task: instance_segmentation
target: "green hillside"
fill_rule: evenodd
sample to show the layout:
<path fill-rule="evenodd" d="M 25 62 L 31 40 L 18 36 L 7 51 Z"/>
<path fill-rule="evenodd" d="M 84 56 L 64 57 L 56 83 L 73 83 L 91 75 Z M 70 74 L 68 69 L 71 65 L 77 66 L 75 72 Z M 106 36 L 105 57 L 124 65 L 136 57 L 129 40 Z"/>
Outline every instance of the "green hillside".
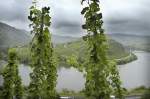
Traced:
<path fill-rule="evenodd" d="M 88 51 L 87 53 L 87 49 L 88 49 L 86 42 L 82 41 L 84 40 L 79 40 L 78 41 L 62 44 L 60 44 L 55 47 L 56 55 L 59 56 L 60 61 L 64 61 L 67 57 L 69 57 L 73 55 L 78 56 L 80 62 L 81 61 L 85 59 L 86 59 Z M 111 59 L 119 59 L 125 57 L 127 57 L 129 54 L 129 52 L 119 43 L 113 40 L 109 40 L 109 44 L 108 57 Z"/>
<path fill-rule="evenodd" d="M 58 61 L 60 65 L 66 65 L 66 59 L 70 57 L 71 56 L 77 56 L 79 62 L 83 62 L 87 57 L 88 52 L 87 51 L 88 48 L 86 42 L 82 41 L 84 40 L 79 39 L 79 40 L 67 43 L 59 44 L 55 45 L 54 52 L 55 50 L 55 54 L 57 57 Z M 108 57 L 109 59 L 113 59 L 117 60 L 117 63 L 120 64 L 125 64 L 137 59 L 137 57 L 133 54 L 130 55 L 129 51 L 126 49 L 125 49 L 123 45 L 115 41 L 116 40 L 109 39 L 108 44 L 109 42 Z M 29 55 L 29 51 L 28 47 L 23 47 L 25 48 L 19 47 L 21 48 L 17 48 L 17 50 L 19 57 L 21 61 L 21 62 L 25 63 L 29 63 L 30 59 Z"/>
<path fill-rule="evenodd" d="M 6 52 L 7 54 L 7 48 L 14 47 L 18 48 L 17 49 L 18 54 L 21 61 L 21 62 L 25 63 L 29 63 L 30 60 L 29 55 L 29 50 L 27 46 L 25 47 L 23 47 L 21 46 L 28 45 L 31 39 L 31 36 L 27 35 L 28 32 L 23 30 L 17 29 L 6 24 L 0 22 L 0 58 L 2 58 L 7 57 Z M 87 50 L 87 45 L 81 38 L 77 38 L 64 36 L 52 35 L 52 40 L 55 46 L 55 53 L 58 58 L 60 63 L 65 63 L 66 59 L 72 55 L 74 55 L 78 56 L 79 61 L 84 61 L 85 58 L 86 60 Z M 109 44 L 108 57 L 111 59 L 121 59 L 119 62 L 119 64 L 126 63 L 136 59 L 134 55 L 134 57 L 129 56 L 129 53 L 127 49 L 125 49 L 123 45 L 115 41 L 116 40 L 109 39 Z"/>

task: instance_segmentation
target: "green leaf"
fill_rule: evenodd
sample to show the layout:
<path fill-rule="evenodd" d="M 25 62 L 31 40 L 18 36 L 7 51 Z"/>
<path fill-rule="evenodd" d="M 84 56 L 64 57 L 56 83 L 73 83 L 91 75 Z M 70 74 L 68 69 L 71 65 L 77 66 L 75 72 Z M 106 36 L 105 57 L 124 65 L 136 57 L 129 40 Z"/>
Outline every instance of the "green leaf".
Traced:
<path fill-rule="evenodd" d="M 83 8 L 83 10 L 81 12 L 81 14 L 85 14 L 86 11 L 89 10 L 89 7 L 87 7 Z"/>
<path fill-rule="evenodd" d="M 50 26 L 50 19 L 49 15 L 45 15 L 44 18 L 44 23 L 46 26 Z"/>
<path fill-rule="evenodd" d="M 82 24 L 82 29 L 87 29 L 87 27 L 85 23 L 83 26 Z"/>

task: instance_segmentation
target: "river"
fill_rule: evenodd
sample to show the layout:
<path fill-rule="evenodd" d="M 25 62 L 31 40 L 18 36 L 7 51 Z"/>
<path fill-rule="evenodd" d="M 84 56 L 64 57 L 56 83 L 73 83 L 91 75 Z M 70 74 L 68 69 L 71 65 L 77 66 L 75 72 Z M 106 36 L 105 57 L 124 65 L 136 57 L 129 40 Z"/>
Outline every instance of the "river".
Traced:
<path fill-rule="evenodd" d="M 132 62 L 124 65 L 120 65 L 119 68 L 119 70 L 122 82 L 124 87 L 128 89 L 137 88 L 135 87 L 143 86 L 150 87 L 150 53 L 146 52 L 135 52 L 136 56 L 137 54 L 138 60 Z"/>
<path fill-rule="evenodd" d="M 135 52 L 138 58 L 138 60 L 132 62 L 124 65 L 119 65 L 119 70 L 121 79 L 123 86 L 124 87 L 128 89 L 137 88 L 135 87 L 143 86 L 150 87 L 150 76 L 149 78 L 150 72 L 150 53 L 146 52 Z M 61 67 L 63 68 L 58 69 L 57 90 L 60 91 L 63 89 L 67 89 L 71 90 L 78 91 L 82 90 L 84 87 L 85 79 L 82 73 L 78 71 L 74 68 L 70 68 L 68 69 Z M 31 71 L 31 69 L 27 66 L 25 66 L 22 64 L 19 69 L 20 70 L 20 74 L 22 78 L 24 84 L 27 85 L 28 85 L 30 81 L 29 74 Z M 2 85 L 2 77 L 0 77 L 0 85 Z"/>

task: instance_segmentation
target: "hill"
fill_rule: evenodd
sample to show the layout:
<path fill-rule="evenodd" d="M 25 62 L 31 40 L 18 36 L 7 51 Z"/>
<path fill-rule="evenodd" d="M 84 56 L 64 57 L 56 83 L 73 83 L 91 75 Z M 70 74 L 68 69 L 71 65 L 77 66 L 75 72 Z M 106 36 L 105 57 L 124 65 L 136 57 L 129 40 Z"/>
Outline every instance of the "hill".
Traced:
<path fill-rule="evenodd" d="M 59 44 L 71 42 L 78 40 L 80 38 L 75 37 L 65 36 L 54 35 L 53 33 L 52 38 L 52 42 L 55 44 Z"/>
<path fill-rule="evenodd" d="M 88 49 L 88 46 L 85 41 L 84 42 L 81 38 L 80 40 L 73 42 L 71 42 L 63 44 L 58 44 L 55 48 L 56 55 L 58 56 L 60 60 L 58 60 L 64 64 L 66 64 L 62 62 L 65 62 L 66 58 L 70 57 L 71 56 L 76 56 L 78 57 L 78 61 L 82 62 L 83 61 L 87 58 L 88 52 L 87 53 Z M 108 54 L 108 58 L 111 59 L 117 59 L 115 60 L 120 59 L 116 62 L 118 62 L 118 64 L 124 64 L 132 61 L 137 59 L 135 55 L 132 54 L 131 57 L 129 53 L 131 53 L 126 49 L 125 49 L 123 45 L 115 41 L 116 40 L 109 39 L 108 42 L 109 48 L 107 54 Z"/>
<path fill-rule="evenodd" d="M 63 44 L 58 44 L 55 49 L 56 49 L 56 53 L 57 53 L 63 56 L 64 55 L 69 55 L 67 56 L 74 54 L 78 54 L 78 56 L 83 56 L 84 53 L 84 55 L 88 54 L 86 52 L 88 47 L 87 46 L 86 42 L 80 39 L 80 40 L 73 42 L 71 42 Z M 109 43 L 109 47 L 108 54 L 111 58 L 119 58 L 127 56 L 129 53 L 122 45 L 114 40 L 110 39 L 108 43 Z"/>
<path fill-rule="evenodd" d="M 7 49 L 8 48 L 19 46 L 21 46 L 28 45 L 32 38 L 29 32 L 24 30 L 18 29 L 4 23 L 0 22 L 0 59 L 3 55 L 4 56 L 6 57 Z M 70 37 L 66 36 L 52 35 L 52 42 L 55 44 L 65 43 L 77 40 L 79 38 Z"/>
<path fill-rule="evenodd" d="M 4 23 L 0 22 L 0 47 L 3 48 L 18 46 L 20 45 L 21 46 L 25 45 L 29 43 L 31 39 L 31 37 L 32 36 L 26 35 L 30 33 L 27 31 L 18 29 L 8 25 Z M 78 38 L 67 36 L 52 35 L 52 42 L 55 44 L 61 43 L 65 43 L 77 40 Z"/>
<path fill-rule="evenodd" d="M 0 21 L 0 47 L 3 48 L 8 48 L 9 47 L 20 46 L 18 45 L 22 46 L 28 44 L 30 42 L 31 38 L 30 36 L 26 34 L 28 32 L 24 30 L 17 29 L 8 25 L 4 23 L 1 23 Z"/>
<path fill-rule="evenodd" d="M 59 58 L 62 62 L 66 56 L 67 57 L 73 54 L 74 54 L 79 57 L 80 60 L 86 59 L 85 58 L 87 54 L 87 46 L 85 42 L 79 38 L 72 37 L 66 36 L 64 36 L 52 35 L 52 41 L 55 45 L 55 49 L 57 57 L 59 57 Z M 12 47 L 28 45 L 31 40 L 31 36 L 30 36 L 26 34 L 30 32 L 28 32 L 23 30 L 17 29 L 6 24 L 0 22 L 0 50 L 4 52 L 8 47 Z M 108 54 L 110 59 L 117 59 L 128 56 L 129 54 L 128 50 L 125 49 L 123 45 L 119 43 L 114 40 L 110 39 L 109 42 L 109 47 Z M 29 48 L 19 48 L 18 51 L 18 53 L 21 59 L 25 62 L 29 61 L 29 58 L 28 60 L 29 55 L 27 55 L 28 49 Z M 5 55 L 0 53 L 0 57 Z M 25 52 L 27 53 L 24 53 Z"/>
<path fill-rule="evenodd" d="M 113 39 L 124 45 L 124 46 L 132 48 L 134 50 L 135 50 L 150 51 L 150 36 L 135 35 L 127 34 L 110 34 L 109 36 Z"/>
<path fill-rule="evenodd" d="M 88 47 L 86 43 L 86 42 L 81 39 L 77 39 L 79 40 L 71 42 L 61 44 L 57 44 L 54 48 L 55 54 L 56 55 L 61 66 L 66 66 L 66 59 L 70 57 L 71 56 L 76 56 L 78 57 L 78 61 L 81 62 L 82 62 L 87 59 L 88 51 L 87 53 Z M 133 54 L 130 55 L 130 52 L 126 49 L 125 49 L 123 45 L 115 41 L 116 40 L 109 39 L 108 43 L 109 43 L 108 56 L 109 59 L 116 59 L 118 64 L 124 64 L 132 61 L 137 59 L 137 57 Z M 17 48 L 17 51 L 20 59 L 22 63 L 28 64 L 30 60 L 29 53 L 29 49 L 24 47 L 25 48 Z M 27 53 L 24 53 L 25 52 Z"/>

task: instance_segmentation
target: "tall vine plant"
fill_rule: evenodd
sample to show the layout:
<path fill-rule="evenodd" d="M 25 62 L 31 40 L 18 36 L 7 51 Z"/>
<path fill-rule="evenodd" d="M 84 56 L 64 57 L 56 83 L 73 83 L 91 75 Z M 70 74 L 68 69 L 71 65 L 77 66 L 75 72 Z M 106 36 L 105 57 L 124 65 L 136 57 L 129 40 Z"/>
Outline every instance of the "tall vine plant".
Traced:
<path fill-rule="evenodd" d="M 31 43 L 31 55 L 32 61 L 31 65 L 33 69 L 33 72 L 30 74 L 31 82 L 29 86 L 29 99 L 55 99 L 56 93 L 56 89 L 55 91 L 57 76 L 56 63 L 54 57 L 53 50 L 53 46 L 51 40 L 51 36 L 49 30 L 49 28 L 51 24 L 50 20 L 51 18 L 49 14 L 50 12 L 49 13 L 50 8 L 48 7 L 43 7 L 41 10 L 37 8 L 36 3 L 37 2 L 34 2 L 30 9 L 30 14 L 28 18 L 31 22 L 30 27 L 31 25 L 32 29 L 31 33 L 35 34 L 34 35 L 34 36 Z"/>
<path fill-rule="evenodd" d="M 107 43 L 107 39 L 104 33 L 104 29 L 102 27 L 103 23 L 102 18 L 102 14 L 100 11 L 100 1 L 98 0 L 82 0 L 80 4 L 85 5 L 82 11 L 81 12 L 82 16 L 83 14 L 85 19 L 85 23 L 86 24 L 82 25 L 82 28 L 87 30 L 88 34 L 82 38 L 87 42 L 87 43 L 89 46 L 89 58 L 88 58 L 86 66 L 85 65 L 86 75 L 85 92 L 87 96 L 96 99 L 110 99 L 111 93 L 112 95 L 114 91 L 115 93 L 116 91 L 118 98 L 122 99 L 122 91 L 121 84 L 118 71 L 115 63 L 109 60 L 108 61 L 107 54 L 108 45 Z"/>
<path fill-rule="evenodd" d="M 2 73 L 4 80 L 3 86 L 2 99 L 13 99 L 14 96 L 15 98 L 16 99 L 22 99 L 23 97 L 23 88 L 21 80 L 21 77 L 19 75 L 18 64 L 18 60 L 17 55 L 15 49 L 9 49 L 8 56 L 9 56 L 8 60 L 8 64 L 4 67 L 4 69 Z"/>

